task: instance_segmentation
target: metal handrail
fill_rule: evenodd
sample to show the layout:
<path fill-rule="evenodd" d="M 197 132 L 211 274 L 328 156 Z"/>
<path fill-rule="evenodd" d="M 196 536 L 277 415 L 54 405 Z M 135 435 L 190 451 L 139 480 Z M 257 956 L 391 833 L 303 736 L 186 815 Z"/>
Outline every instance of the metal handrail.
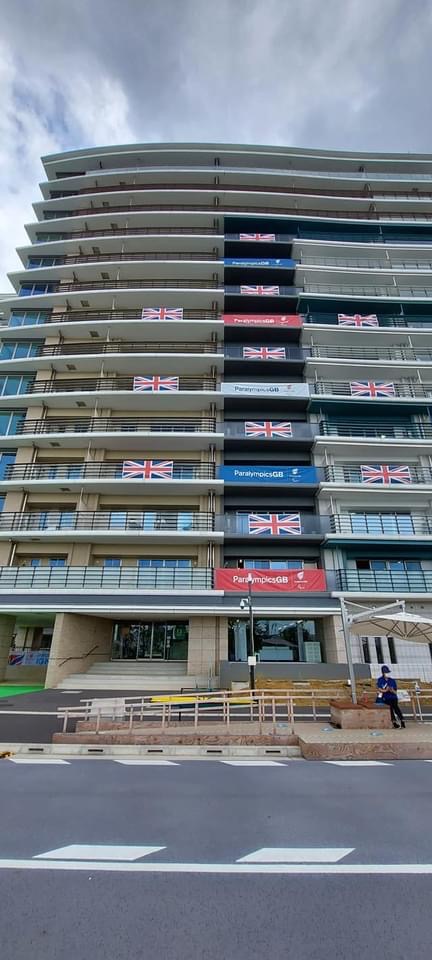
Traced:
<path fill-rule="evenodd" d="M 5 471 L 5 480 L 36 480 L 65 479 L 69 480 L 84 479 L 110 478 L 118 480 L 128 480 L 123 475 L 123 461 L 99 462 L 91 462 L 79 463 L 71 461 L 66 463 L 53 463 L 9 464 Z M 216 475 L 216 464 L 197 460 L 173 460 L 172 477 L 164 478 L 165 483 L 172 479 L 176 480 L 181 479 L 214 479 Z"/>
<path fill-rule="evenodd" d="M 71 393 L 71 392 L 128 391 L 134 392 L 134 376 L 119 376 L 115 377 L 94 377 L 48 380 L 34 380 L 26 384 L 26 390 L 19 390 L 19 395 L 34 394 Z M 213 377 L 193 377 L 183 376 L 178 378 L 178 391 L 217 391 L 217 380 Z M 168 396 L 173 401 L 173 392 L 161 393 L 156 391 L 160 396 Z"/>
<path fill-rule="evenodd" d="M 219 262 L 223 265 L 224 261 L 219 254 L 211 251 L 205 253 L 189 252 L 185 253 L 165 252 L 148 253 L 140 252 L 126 252 L 85 255 L 52 255 L 53 263 L 34 266 L 28 265 L 26 269 L 32 270 L 37 269 L 43 269 L 52 266 L 81 264 L 105 262 L 136 261 L 140 262 L 147 261 L 215 261 Z"/>
<path fill-rule="evenodd" d="M 337 570 L 336 575 L 336 589 L 348 592 L 409 592 L 430 593 L 432 589 L 432 571 L 399 571 L 385 570 L 381 571 L 371 570 Z"/>
<path fill-rule="evenodd" d="M 224 203 L 208 204 L 203 203 L 197 204 L 167 204 L 163 203 L 142 205 L 101 206 L 69 210 L 44 210 L 44 219 L 39 223 L 45 223 L 60 219 L 69 219 L 73 217 L 101 215 L 110 216 L 114 213 L 120 213 L 126 215 L 143 212 L 180 212 L 184 211 L 197 212 L 209 212 L 216 216 L 221 213 L 234 215 L 240 213 L 275 214 L 279 216 L 299 215 L 298 209 L 294 206 L 288 209 L 284 206 L 244 205 L 236 203 L 228 204 Z M 395 213 L 388 211 L 379 212 L 375 209 L 361 210 L 345 210 L 301 209 L 302 218 L 316 218 L 352 220 L 363 220 L 375 222 L 385 221 L 414 222 L 429 222 L 432 218 L 432 214 L 423 213 Z M 91 230 L 86 236 L 91 237 Z"/>
<path fill-rule="evenodd" d="M 22 590 L 26 592 L 30 590 L 44 591 L 48 590 L 87 590 L 96 591 L 103 590 L 148 591 L 161 590 L 165 592 L 174 590 L 185 591 L 193 590 L 202 591 L 213 590 L 213 568 L 190 567 L 186 568 L 126 566 L 122 567 L 88 566 L 66 566 L 58 567 L 46 565 L 37 567 L 28 566 L 12 567 L 0 567 L 0 590 Z"/>
<path fill-rule="evenodd" d="M 75 292 L 89 290 L 133 289 L 212 289 L 224 291 L 220 281 L 215 279 L 187 280 L 161 278 L 157 280 L 135 279 L 105 280 L 88 280 L 84 282 L 47 282 L 45 293 L 70 292 Z M 27 294 L 23 293 L 27 284 L 27 280 L 21 287 L 20 296 L 30 296 L 39 294 Z"/>
<path fill-rule="evenodd" d="M 384 328 L 388 327 L 393 328 L 401 328 L 403 329 L 423 326 L 429 328 L 431 327 L 432 315 L 416 314 L 407 315 L 400 313 L 398 314 L 385 314 L 379 315 L 379 327 Z M 338 324 L 336 312 L 330 313 L 309 311 L 311 312 L 303 315 L 303 319 L 304 323 L 316 325 L 330 325 L 337 326 Z M 372 328 L 374 332 L 377 328 Z"/>
<path fill-rule="evenodd" d="M 327 466 L 323 467 L 325 482 L 329 482 L 362 484 L 363 488 L 377 489 L 376 485 L 365 485 L 362 479 L 360 464 L 348 464 Z M 432 481 L 432 470 L 408 463 L 410 472 L 411 484 L 430 485 Z M 384 489 L 395 489 L 399 492 L 410 490 L 410 483 L 406 484 L 407 485 L 398 483 L 393 485 L 384 487 Z"/>
<path fill-rule="evenodd" d="M 92 228 L 91 233 L 88 229 L 83 231 L 71 231 L 66 237 L 63 233 L 55 240 L 72 239 L 85 239 L 89 240 L 95 237 L 105 237 L 129 235 L 209 235 L 211 236 L 216 235 L 222 236 L 221 231 L 218 227 L 196 227 L 192 226 L 188 227 L 175 226 L 157 227 L 128 227 L 114 227 L 107 229 Z M 52 242 L 37 234 L 35 243 Z"/>
<path fill-rule="evenodd" d="M 349 285 L 344 283 L 341 278 L 338 283 L 321 283 L 305 281 L 302 288 L 304 293 L 316 293 L 331 294 L 339 296 L 343 295 L 352 297 L 362 296 L 375 297 L 430 298 L 432 297 L 432 286 L 417 287 L 399 284 L 394 285 L 390 282 L 386 285 L 378 286 L 354 284 Z"/>
<path fill-rule="evenodd" d="M 391 347 L 346 345 L 347 346 L 312 344 L 309 348 L 309 352 L 311 357 L 331 359 L 342 359 L 346 361 L 353 359 L 394 361 L 395 363 L 403 361 L 428 362 L 432 362 L 432 351 L 421 347 L 415 348 L 397 345 Z"/>
<path fill-rule="evenodd" d="M 394 391 L 394 395 L 387 397 L 379 397 L 376 399 L 413 398 L 428 399 L 432 397 L 432 383 L 422 383 L 417 380 L 392 382 L 392 387 Z M 309 387 L 312 394 L 319 395 L 328 395 L 352 397 L 355 399 L 370 399 L 370 397 L 363 398 L 356 396 L 352 391 L 350 382 L 317 380 L 315 381 L 309 381 Z"/>
<path fill-rule="evenodd" d="M 417 261 L 411 260 L 402 261 L 365 257 L 366 258 L 328 257 L 311 257 L 306 254 L 297 261 L 297 265 L 301 267 L 316 266 L 330 267 L 334 269 L 342 268 L 366 269 L 378 269 L 388 272 L 392 272 L 396 270 L 423 270 L 428 271 L 432 270 L 432 260 L 421 260 Z"/>
<path fill-rule="evenodd" d="M 165 354 L 178 353 L 220 355 L 224 353 L 224 346 L 223 342 L 201 341 L 171 341 L 159 342 L 134 340 L 136 341 L 99 341 L 65 342 L 48 346 L 43 344 L 30 356 L 78 356 L 92 354 L 126 354 L 130 353 L 139 354 Z"/>
<path fill-rule="evenodd" d="M 174 417 L 153 419 L 145 416 L 130 416 L 94 417 L 60 417 L 40 419 L 28 419 L 17 423 L 14 428 L 15 434 L 20 435 L 30 434 L 83 433 L 135 432 L 166 433 L 198 432 L 213 433 L 217 431 L 222 432 L 222 426 L 213 418 L 178 418 Z"/>
<path fill-rule="evenodd" d="M 142 320 L 142 310 L 137 308 L 125 310 L 108 309 L 102 310 L 71 310 L 64 312 L 53 312 L 51 315 L 44 318 L 44 323 L 74 322 L 96 322 L 101 320 L 111 322 L 130 320 Z M 220 315 L 216 310 L 212 311 L 204 309 L 184 309 L 183 316 L 185 320 L 209 320 L 214 322 L 221 319 Z M 142 321 L 145 330 L 145 324 L 149 321 Z M 173 321 L 175 324 L 179 321 Z M 158 323 L 161 321 L 154 321 Z"/>
<path fill-rule="evenodd" d="M 216 529 L 216 516 L 213 512 L 163 511 L 130 510 L 68 511 L 66 507 L 64 511 L 37 511 L 28 513 L 4 512 L 0 514 L 0 530 L 20 531 L 37 530 L 54 531 L 86 530 L 95 531 L 102 530 L 117 531 L 122 530 L 130 532 L 139 531 L 148 532 L 183 532 L 206 531 L 211 532 Z"/>
<path fill-rule="evenodd" d="M 338 185 L 332 190 L 321 187 L 311 187 L 307 184 L 296 186 L 284 186 L 280 184 L 273 185 L 269 183 L 255 186 L 250 184 L 231 184 L 224 181 L 216 187 L 214 183 L 207 184 L 187 182 L 183 183 L 176 181 L 172 182 L 109 184 L 98 186 L 91 185 L 73 190 L 50 190 L 50 199 L 58 199 L 85 196 L 96 194 L 127 193 L 129 194 L 142 191 L 155 192 L 163 191 L 202 192 L 223 192 L 274 194 L 285 194 L 299 196 L 345 197 L 363 199 L 370 202 L 374 197 L 393 199 L 406 199 L 410 200 L 425 199 L 432 199 L 432 192 L 423 190 L 414 192 L 392 190 L 386 191 L 382 190 L 378 193 L 371 188 L 368 182 L 363 182 L 361 189 L 353 190 L 342 189 Z M 208 172 L 214 177 L 214 168 L 210 168 Z M 286 171 L 285 175 L 291 176 L 291 172 Z"/>
<path fill-rule="evenodd" d="M 400 440 L 407 439 L 414 439 L 425 440 L 432 439 L 432 424 L 419 422 L 400 423 L 396 420 L 370 421 L 362 419 L 358 422 L 333 419 L 329 421 L 323 420 L 319 423 L 319 434 L 326 436 L 390 439 Z"/>
<path fill-rule="evenodd" d="M 432 535 L 432 518 L 426 514 L 369 513 L 362 514 L 359 509 L 355 512 L 329 516 L 330 526 L 330 532 L 352 535 L 361 538 L 368 535 L 375 536 L 392 536 L 411 537 L 415 536 Z"/>
<path fill-rule="evenodd" d="M 70 656 L 63 660 L 59 662 L 58 667 L 64 666 L 64 665 L 72 660 L 84 660 L 88 658 L 95 650 L 99 648 L 99 644 L 95 644 L 93 647 L 88 650 L 85 654 L 76 656 Z"/>

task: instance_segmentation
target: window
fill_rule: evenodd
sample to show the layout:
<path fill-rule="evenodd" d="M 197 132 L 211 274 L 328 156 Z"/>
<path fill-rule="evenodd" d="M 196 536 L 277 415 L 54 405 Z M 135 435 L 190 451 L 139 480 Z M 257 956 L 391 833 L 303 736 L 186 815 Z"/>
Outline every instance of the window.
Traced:
<path fill-rule="evenodd" d="M 389 560 L 383 559 L 381 560 L 358 559 L 356 565 L 357 570 L 367 570 L 379 572 L 401 573 L 412 572 L 421 572 L 422 568 L 421 561 L 415 560 Z"/>
<path fill-rule="evenodd" d="M 8 467 L 15 463 L 16 452 L 0 453 L 0 480 L 6 479 L 8 470 Z"/>
<path fill-rule="evenodd" d="M 20 426 L 24 421 L 26 412 L 25 410 L 19 411 L 5 411 L 0 412 L 0 435 L 7 436 L 5 435 L 14 434 L 20 431 Z"/>
<path fill-rule="evenodd" d="M 369 641 L 368 637 L 362 637 L 361 642 L 363 658 L 364 663 L 371 664 L 371 659 Z"/>
<path fill-rule="evenodd" d="M 39 352 L 42 341 L 32 340 L 34 341 L 24 341 L 3 341 L 0 350 L 0 360 L 19 359 L 37 355 Z"/>
<path fill-rule="evenodd" d="M 51 310 L 13 310 L 10 315 L 9 326 L 12 327 L 17 327 L 25 325 L 37 325 L 47 323 L 51 314 Z"/>
<path fill-rule="evenodd" d="M 28 388 L 34 379 L 34 375 L 29 376 L 13 375 L 9 375 L 0 377 L 0 395 L 7 396 L 18 394 L 22 394 L 28 392 Z"/>
<path fill-rule="evenodd" d="M 188 558 L 139 558 L 138 565 L 141 568 L 154 568 L 177 569 L 184 569 L 192 567 L 192 559 Z"/>
<path fill-rule="evenodd" d="M 384 663 L 382 644 L 382 642 L 381 637 L 375 637 L 376 659 L 378 663 Z"/>
<path fill-rule="evenodd" d="M 41 283 L 29 284 L 21 285 L 18 295 L 19 297 L 32 296 L 43 295 L 51 292 L 56 289 L 57 285 L 56 283 L 48 283 Z"/>
<path fill-rule="evenodd" d="M 107 557 L 103 559 L 103 566 L 107 568 L 120 568 L 122 563 L 122 562 L 121 558 L 115 557 Z"/>
<path fill-rule="evenodd" d="M 397 664 L 398 660 L 397 658 L 395 645 L 394 638 L 389 636 L 387 639 L 388 641 L 389 652 L 390 656 L 390 660 L 392 664 Z"/>
<path fill-rule="evenodd" d="M 304 662 L 322 662 L 322 654 L 319 633 L 319 624 L 313 620 L 294 620 L 282 618 L 278 619 L 256 617 L 254 621 L 254 648 L 261 661 Z M 229 650 L 229 656 L 230 660 L 242 661 L 247 659 L 249 624 L 247 618 L 234 618 L 229 620 L 228 628 Z"/>

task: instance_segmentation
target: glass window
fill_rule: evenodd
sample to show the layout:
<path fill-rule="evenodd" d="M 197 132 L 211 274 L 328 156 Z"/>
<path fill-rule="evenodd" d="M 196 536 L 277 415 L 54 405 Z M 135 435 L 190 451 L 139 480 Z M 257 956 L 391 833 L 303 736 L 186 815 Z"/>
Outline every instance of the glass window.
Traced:
<path fill-rule="evenodd" d="M 382 641 L 381 637 L 374 637 L 375 641 L 376 657 L 377 662 L 382 664 L 384 662 L 382 645 Z"/>
<path fill-rule="evenodd" d="M 64 567 L 66 564 L 66 558 L 62 557 L 51 557 L 48 561 L 48 565 L 51 567 Z"/>
<path fill-rule="evenodd" d="M 12 327 L 17 327 L 25 325 L 34 325 L 46 323 L 52 311 L 50 310 L 13 310 L 10 315 L 9 326 Z"/>
<path fill-rule="evenodd" d="M 254 621 L 254 648 L 261 661 L 321 662 L 322 658 L 321 646 L 317 623 L 312 620 L 299 620 L 264 618 L 256 617 Z M 229 655 L 231 660 L 245 660 L 247 656 L 249 627 L 249 621 L 245 618 L 229 619 Z"/>
<path fill-rule="evenodd" d="M 369 639 L 366 637 L 362 637 L 361 642 L 363 658 L 364 663 L 371 664 L 371 659 L 369 643 Z"/>
<path fill-rule="evenodd" d="M 103 566 L 106 567 L 113 568 L 117 568 L 121 567 L 122 562 L 121 558 L 115 557 L 107 557 L 103 559 Z"/>
<path fill-rule="evenodd" d="M 388 644 L 390 656 L 390 660 L 392 664 L 397 664 L 398 661 L 396 652 L 395 643 L 393 637 L 388 637 L 387 640 L 388 640 Z"/>
<path fill-rule="evenodd" d="M 15 463 L 16 452 L 10 453 L 0 453 L 0 480 L 5 480 L 7 472 L 7 468 Z"/>
<path fill-rule="evenodd" d="M 25 419 L 25 411 L 2 411 L 0 414 L 0 435 L 5 436 L 9 434 L 13 434 L 17 432 L 18 426 Z"/>

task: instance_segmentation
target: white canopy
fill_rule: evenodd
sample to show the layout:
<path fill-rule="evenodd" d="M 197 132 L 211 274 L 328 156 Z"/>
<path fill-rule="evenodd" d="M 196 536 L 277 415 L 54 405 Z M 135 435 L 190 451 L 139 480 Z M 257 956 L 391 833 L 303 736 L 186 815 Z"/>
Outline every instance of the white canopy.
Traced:
<path fill-rule="evenodd" d="M 358 635 L 373 636 L 388 635 L 411 642 L 426 643 L 432 643 L 432 620 L 401 610 L 394 613 L 381 613 L 370 610 L 358 615 L 354 618 L 350 618 L 349 628 L 351 633 Z"/>

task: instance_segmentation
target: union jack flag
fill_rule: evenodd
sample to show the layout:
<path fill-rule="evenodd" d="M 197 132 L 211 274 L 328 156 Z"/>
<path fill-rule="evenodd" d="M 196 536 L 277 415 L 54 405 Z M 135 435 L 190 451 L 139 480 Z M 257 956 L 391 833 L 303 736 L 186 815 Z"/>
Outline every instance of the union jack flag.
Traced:
<path fill-rule="evenodd" d="M 291 422 L 285 421 L 261 421 L 257 422 L 251 421 L 246 421 L 244 425 L 245 437 L 256 438 L 283 438 L 292 437 L 292 426 Z"/>
<path fill-rule="evenodd" d="M 251 514 L 248 517 L 248 521 L 249 533 L 255 535 L 271 535 L 275 536 L 296 535 L 300 535 L 302 531 L 300 517 L 299 513 L 287 514 L 280 514 L 266 513 L 261 515 Z"/>
<path fill-rule="evenodd" d="M 265 296 L 279 296 L 280 290 L 279 286 L 273 285 L 240 285 L 240 292 L 242 295 Z"/>
<path fill-rule="evenodd" d="M 133 388 L 134 392 L 175 392 L 179 390 L 179 378 L 175 377 L 153 376 L 149 377 L 135 376 L 133 382 Z"/>
<path fill-rule="evenodd" d="M 379 326 L 378 318 L 376 314 L 364 315 L 356 314 L 352 315 L 338 314 L 338 325 L 349 327 L 375 327 Z"/>
<path fill-rule="evenodd" d="M 372 398 L 385 397 L 392 397 L 396 395 L 395 387 L 392 382 L 376 381 L 355 381 L 350 383 L 350 390 L 352 396 Z"/>
<path fill-rule="evenodd" d="M 409 466 L 405 465 L 399 465 L 393 466 L 386 464 L 379 464 L 375 465 L 360 465 L 361 477 L 361 482 L 370 485 L 385 485 L 400 484 L 405 485 L 413 483 Z"/>
<path fill-rule="evenodd" d="M 147 480 L 150 479 L 172 479 L 173 475 L 173 461 L 163 460 L 143 460 L 141 461 L 127 460 L 123 462 L 122 471 L 122 478 L 127 479 Z"/>
<path fill-rule="evenodd" d="M 142 309 L 142 320 L 183 320 L 183 308 L 163 307 L 154 308 L 148 307 Z"/>
<path fill-rule="evenodd" d="M 275 360 L 282 360 L 286 359 L 286 351 L 285 347 L 276 347 L 272 348 L 268 347 L 260 347 L 256 348 L 255 347 L 243 347 L 243 358 L 246 359 Z"/>
<path fill-rule="evenodd" d="M 276 238 L 276 235 L 272 233 L 239 233 L 239 239 L 242 240 L 263 241 L 274 242 Z"/>

